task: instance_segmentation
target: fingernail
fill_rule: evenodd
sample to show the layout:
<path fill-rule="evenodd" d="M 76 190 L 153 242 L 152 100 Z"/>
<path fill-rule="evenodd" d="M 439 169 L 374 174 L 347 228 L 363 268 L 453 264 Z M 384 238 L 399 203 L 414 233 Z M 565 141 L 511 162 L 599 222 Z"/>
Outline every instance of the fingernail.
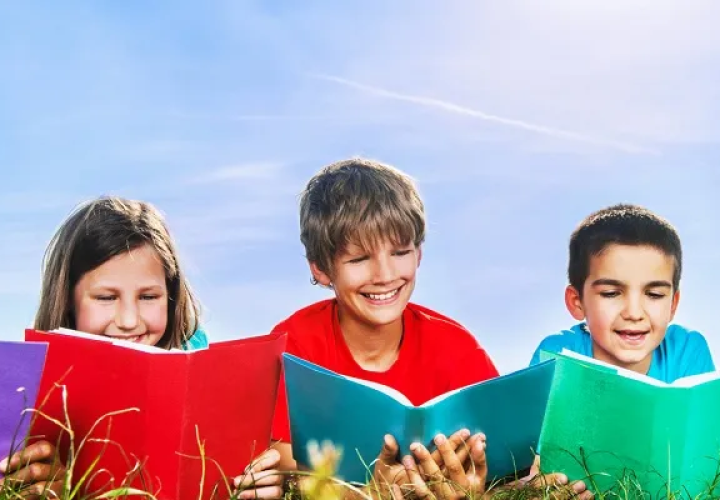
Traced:
<path fill-rule="evenodd" d="M 439 434 L 435 437 L 434 441 L 436 445 L 440 446 L 444 444 L 446 440 L 445 436 L 443 434 Z"/>
<path fill-rule="evenodd" d="M 402 462 L 404 466 L 410 468 L 414 466 L 414 462 L 411 456 L 406 456 L 404 458 L 403 456 Z"/>
<path fill-rule="evenodd" d="M 389 435 L 385 435 L 384 438 L 384 444 L 386 447 L 390 447 L 391 445 L 391 440 Z"/>
<path fill-rule="evenodd" d="M 409 449 L 414 452 L 415 451 L 421 446 L 420 443 L 414 442 L 409 446 Z"/>
<path fill-rule="evenodd" d="M 575 493 L 580 493 L 586 490 L 586 488 L 585 484 L 581 481 L 576 481 L 578 482 L 573 483 L 572 488 L 573 489 Z"/>
<path fill-rule="evenodd" d="M 568 483 L 568 479 L 566 475 L 562 474 L 558 474 L 556 477 L 559 484 L 564 485 Z"/>
<path fill-rule="evenodd" d="M 469 430 L 468 429 L 464 429 L 460 431 L 460 435 L 463 439 L 467 439 L 471 434 Z"/>
<path fill-rule="evenodd" d="M 0 471 L 5 472 L 8 465 L 8 459 L 6 458 L 1 461 L 0 462 Z"/>

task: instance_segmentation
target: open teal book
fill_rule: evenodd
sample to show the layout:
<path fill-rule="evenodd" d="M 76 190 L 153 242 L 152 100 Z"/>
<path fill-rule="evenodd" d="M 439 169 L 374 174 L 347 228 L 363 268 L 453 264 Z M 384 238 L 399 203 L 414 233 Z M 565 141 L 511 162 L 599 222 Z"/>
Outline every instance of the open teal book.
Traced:
<path fill-rule="evenodd" d="M 564 351 L 556 356 L 555 375 L 550 394 L 540 440 L 541 469 L 545 472 L 563 472 L 572 480 L 582 479 L 595 492 L 615 491 L 624 498 L 641 498 L 637 493 L 641 490 L 651 498 L 668 498 L 668 491 L 682 492 L 682 497 L 720 498 L 720 477 L 720 376 L 718 372 L 684 378 L 669 384 L 574 353 Z"/>
<path fill-rule="evenodd" d="M 433 451 L 432 439 L 439 433 L 449 435 L 463 428 L 487 434 L 488 480 L 514 474 L 532 466 L 553 375 L 554 361 L 549 361 L 506 375 L 449 392 L 416 407 L 401 393 L 386 386 L 341 375 L 292 355 L 284 353 L 284 368 L 294 457 L 302 467 L 310 465 L 307 448 L 309 441 L 330 441 L 343 451 L 337 475 L 348 481 L 363 482 L 370 478 L 374 461 L 381 449 L 384 435 L 391 434 L 397 439 L 401 454 L 409 454 L 410 443 L 419 442 Z"/>

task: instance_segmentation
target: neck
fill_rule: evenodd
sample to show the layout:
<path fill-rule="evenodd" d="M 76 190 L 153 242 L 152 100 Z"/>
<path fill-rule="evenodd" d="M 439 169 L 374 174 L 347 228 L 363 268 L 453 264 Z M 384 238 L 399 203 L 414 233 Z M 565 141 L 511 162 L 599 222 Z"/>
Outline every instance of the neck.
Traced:
<path fill-rule="evenodd" d="M 403 322 L 401 317 L 388 325 L 374 326 L 363 323 L 338 307 L 338 315 L 341 332 L 348 348 L 355 361 L 365 370 L 380 372 L 388 370 L 393 364 L 397 360 L 403 335 Z"/>

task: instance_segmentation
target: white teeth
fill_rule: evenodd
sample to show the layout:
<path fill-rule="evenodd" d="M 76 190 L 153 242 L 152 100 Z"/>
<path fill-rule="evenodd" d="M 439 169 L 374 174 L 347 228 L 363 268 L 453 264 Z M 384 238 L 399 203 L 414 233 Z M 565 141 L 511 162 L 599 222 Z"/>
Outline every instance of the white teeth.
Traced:
<path fill-rule="evenodd" d="M 364 294 L 367 296 L 371 299 L 374 300 L 387 300 L 393 297 L 399 292 L 399 288 L 395 290 L 394 291 L 383 294 Z"/>

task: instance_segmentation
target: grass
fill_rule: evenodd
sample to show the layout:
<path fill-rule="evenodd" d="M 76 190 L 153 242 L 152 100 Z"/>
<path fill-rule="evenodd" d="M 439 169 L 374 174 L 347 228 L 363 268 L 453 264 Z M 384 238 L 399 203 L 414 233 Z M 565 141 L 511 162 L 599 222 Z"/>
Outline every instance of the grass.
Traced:
<path fill-rule="evenodd" d="M 66 387 L 58 384 L 55 388 L 61 392 L 65 417 L 63 421 L 51 418 L 39 410 L 31 410 L 36 418 L 47 418 L 60 428 L 70 438 L 67 456 L 63 457 L 68 473 L 58 478 L 62 485 L 58 494 L 45 490 L 29 496 L 31 485 L 5 480 L 0 485 L 0 500 L 99 500 L 127 498 L 157 500 L 150 487 L 140 488 L 132 486 L 142 474 L 144 465 L 141 461 L 127 457 L 128 472 L 114 488 L 108 488 L 109 480 L 100 481 L 100 486 L 90 488 L 106 471 L 98 468 L 102 453 L 97 456 L 90 468 L 77 478 L 75 473 L 74 460 L 90 442 L 100 443 L 103 451 L 112 446 L 122 448 L 110 439 L 109 433 L 102 438 L 91 438 L 92 431 L 107 419 L 122 418 L 123 414 L 138 410 L 133 408 L 104 415 L 97 421 L 87 436 L 76 436 L 68 417 Z M 401 488 L 393 495 L 387 485 L 372 481 L 367 485 L 350 484 L 335 477 L 337 466 L 342 458 L 342 451 L 325 442 L 322 447 L 314 443 L 309 443 L 312 470 L 306 472 L 286 473 L 289 486 L 283 500 L 334 500 L 339 498 L 354 500 L 398 500 L 415 498 L 408 487 Z M 582 452 L 576 458 L 587 474 L 582 478 L 598 500 L 714 500 L 720 498 L 720 458 L 713 477 L 708 477 L 706 490 L 692 495 L 687 488 L 667 481 L 653 491 L 647 491 L 642 487 L 647 481 L 631 470 L 623 470 L 618 473 L 591 474 L 587 465 L 587 458 Z M 556 488 L 529 481 L 510 488 L 506 482 L 498 482 L 488 486 L 488 492 L 482 495 L 467 491 L 466 498 L 473 500 L 556 500 L 569 497 Z M 202 461 L 201 476 L 197 478 L 199 491 L 203 491 L 208 467 L 220 467 L 212 458 L 206 456 L 202 440 L 196 430 L 198 454 L 195 458 Z M 215 484 L 209 497 L 198 496 L 197 500 L 213 500 L 218 498 L 238 500 L 241 492 L 234 491 L 227 479 L 223 484 Z M 371 478 L 371 464 L 364 464 Z M 438 483 L 427 482 L 431 489 Z M 600 484 L 610 485 L 601 489 Z M 427 500 L 438 498 L 432 495 Z"/>

